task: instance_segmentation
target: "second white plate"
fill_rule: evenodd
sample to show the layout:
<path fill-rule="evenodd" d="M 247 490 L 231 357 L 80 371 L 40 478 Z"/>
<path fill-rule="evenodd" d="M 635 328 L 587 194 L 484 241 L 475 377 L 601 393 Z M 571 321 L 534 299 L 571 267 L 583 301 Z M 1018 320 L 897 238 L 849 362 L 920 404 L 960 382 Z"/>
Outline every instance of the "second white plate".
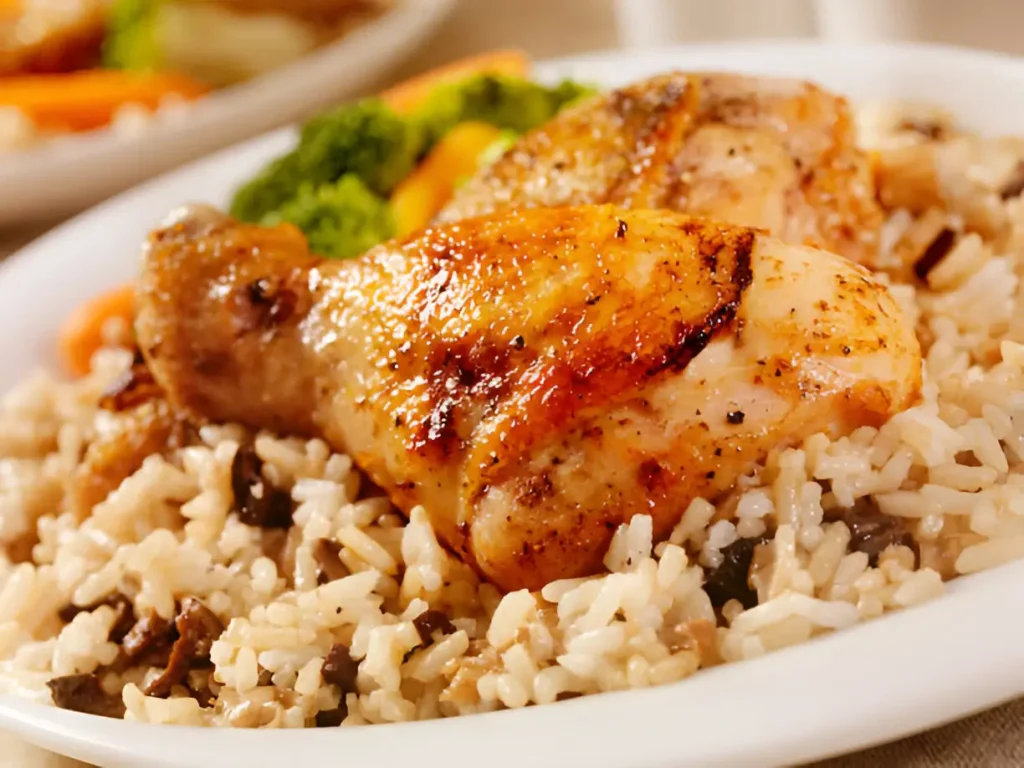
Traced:
<path fill-rule="evenodd" d="M 23 223 L 27 220 L 63 216 L 96 203 L 143 180 L 218 149 L 298 119 L 323 106 L 359 92 L 390 67 L 412 53 L 431 34 L 453 5 L 453 0 L 399 0 L 391 11 L 365 26 L 290 65 L 249 82 L 212 95 L 191 106 L 180 118 L 157 120 L 137 136 L 127 137 L 108 129 L 54 140 L 28 150 L 0 158 L 0 227 Z"/>

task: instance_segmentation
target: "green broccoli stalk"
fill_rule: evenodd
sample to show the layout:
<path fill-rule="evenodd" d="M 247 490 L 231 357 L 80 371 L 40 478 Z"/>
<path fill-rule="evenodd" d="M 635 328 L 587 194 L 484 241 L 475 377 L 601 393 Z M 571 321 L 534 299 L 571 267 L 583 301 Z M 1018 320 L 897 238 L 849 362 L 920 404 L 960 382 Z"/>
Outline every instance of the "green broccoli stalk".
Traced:
<path fill-rule="evenodd" d="M 475 120 L 520 133 L 524 133 L 545 123 L 566 105 L 595 92 L 592 88 L 567 80 L 552 88 L 517 77 L 483 74 L 462 81 L 439 86 L 416 112 L 414 118 L 422 124 L 429 144 L 433 144 L 459 122 Z"/>
<path fill-rule="evenodd" d="M 305 233 L 312 251 L 325 257 L 344 259 L 357 256 L 394 235 L 395 224 L 389 204 L 368 188 L 359 177 L 348 173 L 335 182 L 316 187 L 303 183 L 295 196 L 277 210 L 265 215 L 259 223 L 269 226 L 289 221 Z"/>
<path fill-rule="evenodd" d="M 519 134 L 513 130 L 506 129 L 501 132 L 500 136 L 483 150 L 480 154 L 477 160 L 477 166 L 478 170 L 486 168 L 492 165 L 500 159 L 512 146 L 519 139 Z"/>
<path fill-rule="evenodd" d="M 499 160 L 511 147 L 520 136 L 517 132 L 506 129 L 478 155 L 476 165 L 477 172 L 487 168 Z M 456 180 L 454 186 L 457 190 L 468 181 L 470 177 L 463 177 Z"/>
<path fill-rule="evenodd" d="M 312 119 L 302 130 L 298 146 L 289 153 L 272 162 L 236 192 L 231 207 L 231 214 L 243 221 L 256 222 L 297 195 L 301 186 L 317 187 L 336 180 L 347 174 L 353 174 L 375 193 L 385 195 L 412 170 L 422 148 L 422 133 L 416 124 L 403 120 L 379 100 L 370 99 L 339 108 Z"/>

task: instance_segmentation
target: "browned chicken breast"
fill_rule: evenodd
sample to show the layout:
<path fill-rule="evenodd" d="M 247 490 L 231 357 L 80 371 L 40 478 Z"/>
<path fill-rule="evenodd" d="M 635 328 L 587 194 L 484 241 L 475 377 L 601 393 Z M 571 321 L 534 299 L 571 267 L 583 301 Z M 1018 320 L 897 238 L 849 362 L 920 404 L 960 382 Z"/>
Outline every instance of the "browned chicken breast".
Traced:
<path fill-rule="evenodd" d="M 789 245 L 748 228 L 718 225 L 674 213 L 585 206 L 495 214 L 428 231 L 405 243 L 382 245 L 355 262 L 324 261 L 310 255 L 298 230 L 240 225 L 207 209 L 188 209 L 150 238 L 140 289 L 137 334 L 153 375 L 174 405 L 200 417 L 322 436 L 355 459 L 404 511 L 422 503 L 444 540 L 502 588 L 531 587 L 597 570 L 615 527 L 638 512 L 653 515 L 656 536 L 666 536 L 693 497 L 719 495 L 770 449 L 820 431 L 835 433 L 880 422 L 909 403 L 919 387 L 920 353 L 915 337 L 888 292 L 859 267 L 827 252 Z"/>
<path fill-rule="evenodd" d="M 526 135 L 493 166 L 464 186 L 440 215 L 440 221 L 451 221 L 505 208 L 607 203 L 634 208 L 663 208 L 764 229 L 786 241 L 821 247 L 865 264 L 871 264 L 882 219 L 867 158 L 854 144 L 854 125 L 845 100 L 804 82 L 729 74 L 685 74 L 676 72 L 659 76 L 602 95 L 563 112 L 545 126 Z"/>

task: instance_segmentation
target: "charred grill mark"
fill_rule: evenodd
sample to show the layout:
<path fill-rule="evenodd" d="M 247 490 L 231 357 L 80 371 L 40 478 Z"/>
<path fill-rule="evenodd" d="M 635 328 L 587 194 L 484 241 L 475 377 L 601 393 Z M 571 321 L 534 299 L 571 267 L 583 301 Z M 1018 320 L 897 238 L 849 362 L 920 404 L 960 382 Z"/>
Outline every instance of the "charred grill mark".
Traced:
<path fill-rule="evenodd" d="M 687 223 L 688 231 L 697 241 L 710 240 L 709 250 L 718 252 L 719 269 L 714 278 L 718 303 L 709 305 L 701 322 L 678 321 L 667 330 L 664 326 L 653 328 L 641 322 L 632 328 L 610 330 L 605 335 L 571 347 L 554 356 L 534 359 L 516 375 L 516 392 L 529 393 L 518 414 L 510 418 L 500 444 L 499 460 L 480 461 L 480 487 L 498 485 L 508 477 L 518 457 L 528 450 L 537 436 L 535 426 L 543 423 L 548 430 L 561 428 L 597 402 L 607 406 L 666 372 L 679 373 L 718 335 L 735 326 L 741 301 L 753 278 L 751 262 L 756 233 L 748 229 L 723 230 L 693 220 Z M 568 308 L 553 319 L 546 330 L 557 336 L 572 338 L 571 326 L 581 317 L 577 308 Z M 479 498 L 482 492 L 477 487 L 471 494 L 470 502 Z"/>
<path fill-rule="evenodd" d="M 525 344 L 519 335 L 512 342 L 492 340 L 488 338 L 468 339 L 453 344 L 437 341 L 427 347 L 436 351 L 432 362 L 428 357 L 427 368 L 431 371 L 427 392 L 429 406 L 426 418 L 418 424 L 410 424 L 411 432 L 409 448 L 422 454 L 430 452 L 440 456 L 448 456 L 463 447 L 459 431 L 460 413 L 472 402 L 482 401 L 492 408 L 506 392 L 514 354 L 522 354 Z"/>
<path fill-rule="evenodd" d="M 680 322 L 673 327 L 674 341 L 666 347 L 660 359 L 654 361 L 646 371 L 647 377 L 654 376 L 667 370 L 681 372 L 697 354 L 701 352 L 716 335 L 734 323 L 743 294 L 752 282 L 751 256 L 754 242 L 754 232 L 743 231 L 734 246 L 736 264 L 733 269 L 732 282 L 736 289 L 735 297 L 709 314 L 701 326 L 689 326 Z M 690 234 L 708 232 L 707 228 L 696 222 L 689 222 L 683 227 Z M 725 245 L 718 231 L 718 238 L 709 238 L 713 244 L 706 246 L 715 254 L 719 253 Z M 705 238 L 698 234 L 704 256 Z"/>
<path fill-rule="evenodd" d="M 611 92 L 607 104 L 609 112 L 625 123 L 632 124 L 632 146 L 622 172 L 609 187 L 606 200 L 631 202 L 655 208 L 665 198 L 667 191 L 665 181 L 674 166 L 673 161 L 695 124 L 695 114 L 699 105 L 700 84 L 688 76 L 677 72 L 665 76 L 651 88 L 636 95 L 631 88 Z"/>
<path fill-rule="evenodd" d="M 426 423 L 426 435 L 419 441 L 423 447 L 436 446 L 442 455 L 448 456 L 452 451 L 458 436 L 455 426 L 455 412 L 458 402 L 453 396 L 446 395 L 435 399 L 431 397 L 434 403 Z"/>
<path fill-rule="evenodd" d="M 740 294 L 735 301 L 738 303 L 742 294 L 752 283 L 753 276 L 751 259 L 754 242 L 754 233 L 750 231 L 742 231 L 738 237 L 738 241 L 735 245 L 736 253 L 736 263 L 733 278 Z"/>
<path fill-rule="evenodd" d="M 641 463 L 638 469 L 638 478 L 640 485 L 646 489 L 649 493 L 654 491 L 664 484 L 664 470 L 660 463 L 653 459 L 647 459 Z"/>
<path fill-rule="evenodd" d="M 554 486 L 547 472 L 529 477 L 519 487 L 516 498 L 517 503 L 526 508 L 535 508 L 554 494 Z"/>
<path fill-rule="evenodd" d="M 260 330 L 270 330 L 288 321 L 295 313 L 298 302 L 297 294 L 280 281 L 267 277 L 263 277 L 241 286 L 233 295 L 233 315 L 236 331 L 240 335 Z"/>

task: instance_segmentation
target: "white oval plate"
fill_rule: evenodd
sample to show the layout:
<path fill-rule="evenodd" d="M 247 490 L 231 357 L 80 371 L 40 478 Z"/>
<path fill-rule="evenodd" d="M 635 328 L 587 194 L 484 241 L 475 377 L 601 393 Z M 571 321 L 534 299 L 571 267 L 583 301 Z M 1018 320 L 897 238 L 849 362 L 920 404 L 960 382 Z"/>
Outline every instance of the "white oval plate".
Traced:
<path fill-rule="evenodd" d="M 391 11 L 339 40 L 285 67 L 203 99 L 172 119 L 161 116 L 136 136 L 126 137 L 108 129 L 61 138 L 0 158 L 0 227 L 17 224 L 29 219 L 54 218 L 81 210 L 141 181 L 226 146 L 300 119 L 314 110 L 361 91 L 392 66 L 410 54 L 434 31 L 453 5 L 453 0 L 398 0 Z"/>
<path fill-rule="evenodd" d="M 673 686 L 577 699 L 555 705 L 423 723 L 304 731 L 241 731 L 168 728 L 97 718 L 0 697 L 0 725 L 41 746 L 107 767 L 206 768 L 336 764 L 397 768 L 456 760 L 500 768 L 587 766 L 591 768 L 663 768 L 794 763 L 861 748 L 943 723 L 1024 694 L 1024 561 L 954 582 L 945 596 L 928 604 L 755 660 L 709 670 Z M 0 390 L 6 389 L 35 366 L 49 364 L 54 332 L 66 311 L 76 303 L 134 273 L 140 239 L 171 207 L 192 199 L 224 204 L 233 186 L 291 140 L 284 131 L 234 148 L 125 194 L 49 234 L 0 267 L 0 327 L 8 329 L 1 346 Z M 539 68 L 543 77 L 573 76 L 614 85 L 670 68 L 713 68 L 809 77 L 858 99 L 897 98 L 929 101 L 947 106 L 974 128 L 989 132 L 1024 132 L 1024 100 L 1006 97 L 1024 91 L 1024 61 L 940 48 L 878 46 L 852 48 L 803 43 L 745 43 L 590 57 L 556 62 Z"/>

